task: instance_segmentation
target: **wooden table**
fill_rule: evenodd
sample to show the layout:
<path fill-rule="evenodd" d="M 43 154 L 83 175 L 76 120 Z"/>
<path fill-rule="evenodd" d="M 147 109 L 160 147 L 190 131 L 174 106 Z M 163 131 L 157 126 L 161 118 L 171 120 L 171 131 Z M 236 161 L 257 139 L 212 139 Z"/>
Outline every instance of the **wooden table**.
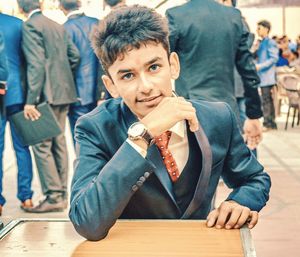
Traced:
<path fill-rule="evenodd" d="M 256 257 L 249 230 L 246 228 L 231 230 L 207 228 L 203 221 L 154 220 L 121 220 L 116 223 L 105 239 L 97 242 L 87 241 L 76 233 L 71 223 L 67 220 L 20 219 L 9 223 L 0 233 L 0 256 L 3 257 L 46 257 L 50 256 L 67 257 L 88 257 L 92 256 L 99 257 L 179 257 L 249 257 Z"/>

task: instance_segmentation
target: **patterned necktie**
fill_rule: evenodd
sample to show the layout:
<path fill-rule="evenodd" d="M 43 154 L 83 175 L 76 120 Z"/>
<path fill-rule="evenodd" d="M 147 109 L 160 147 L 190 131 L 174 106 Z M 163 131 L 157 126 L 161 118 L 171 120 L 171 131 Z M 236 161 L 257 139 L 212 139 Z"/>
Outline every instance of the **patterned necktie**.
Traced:
<path fill-rule="evenodd" d="M 172 132 L 171 131 L 167 131 L 157 137 L 155 137 L 155 144 L 157 145 L 161 155 L 164 163 L 171 179 L 174 182 L 178 179 L 179 175 L 179 171 L 176 163 L 175 160 L 172 155 L 168 149 L 168 145 L 171 135 Z"/>

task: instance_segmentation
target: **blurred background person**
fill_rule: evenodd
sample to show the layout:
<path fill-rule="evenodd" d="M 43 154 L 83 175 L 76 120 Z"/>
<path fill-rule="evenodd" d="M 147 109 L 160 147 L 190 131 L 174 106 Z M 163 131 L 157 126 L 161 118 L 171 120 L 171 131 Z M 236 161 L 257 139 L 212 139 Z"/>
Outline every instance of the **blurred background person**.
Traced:
<path fill-rule="evenodd" d="M 275 111 L 272 94 L 272 90 L 276 82 L 276 64 L 278 60 L 279 52 L 275 41 L 268 37 L 271 29 L 271 25 L 269 21 L 263 20 L 257 23 L 257 33 L 259 37 L 261 37 L 262 41 L 257 52 L 257 61 L 256 68 L 260 77 L 261 82 L 260 85 L 262 96 L 263 114 L 264 118 L 263 125 L 264 126 L 263 130 L 266 131 L 274 129 L 278 129 L 275 120 Z"/>
<path fill-rule="evenodd" d="M 4 39 L 0 29 L 0 120 L 3 114 L 5 108 L 4 103 L 4 96 L 6 92 L 6 87 L 7 73 L 7 64 L 6 55 L 4 49 Z M 0 206 L 1 210 L 3 209 Z M 0 123 L 0 127 L 1 129 L 1 125 Z"/>
<path fill-rule="evenodd" d="M 105 4 L 109 6 L 112 10 L 113 9 L 126 5 L 126 0 L 104 0 Z"/>
<path fill-rule="evenodd" d="M 0 206 L 4 206 L 5 200 L 1 194 L 2 190 L 3 162 L 3 157 L 5 137 L 5 131 L 7 122 L 10 123 L 10 128 L 12 141 L 16 156 L 18 172 L 17 179 L 18 188 L 17 193 L 17 197 L 21 202 L 21 207 L 33 207 L 32 200 L 31 200 L 33 193 L 31 189 L 32 177 L 32 160 L 28 146 L 23 146 L 20 138 L 16 131 L 12 122 L 10 122 L 10 117 L 14 114 L 23 110 L 25 101 L 24 60 L 21 49 L 22 27 L 23 22 L 19 19 L 15 17 L 0 13 L 0 29 L 3 34 L 5 43 L 5 52 L 7 59 L 7 69 L 8 73 L 7 82 L 7 89 L 5 97 L 6 116 L 1 118 L 0 135 Z"/>
<path fill-rule="evenodd" d="M 227 102 L 235 112 L 238 119 L 239 115 L 234 89 L 234 78 L 233 71 L 236 66 L 242 78 L 245 92 L 247 121 L 245 123 L 244 130 L 248 143 L 248 147 L 255 148 L 261 139 L 261 125 L 259 119 L 262 115 L 260 100 L 257 88 L 259 81 L 252 55 L 249 50 L 248 43 L 249 32 L 245 28 L 243 24 L 240 12 L 234 8 L 224 6 L 212 0 L 191 0 L 185 4 L 167 10 L 166 15 L 169 21 L 170 33 L 170 43 L 171 51 L 175 51 L 179 56 L 181 63 L 180 77 L 175 84 L 178 94 L 188 99 L 198 99 L 210 101 L 220 101 Z M 225 24 L 224 17 L 227 17 Z"/>
<path fill-rule="evenodd" d="M 68 158 L 66 142 L 64 131 L 69 105 L 77 101 L 77 97 L 76 90 L 73 78 L 73 73 L 79 61 L 79 53 L 77 49 L 62 26 L 44 16 L 41 11 L 39 0 L 18 0 L 18 4 L 21 10 L 28 19 L 23 26 L 22 45 L 27 65 L 27 77 L 28 87 L 26 97 L 26 103 L 24 109 L 24 115 L 26 119 L 36 120 L 41 116 L 35 106 L 38 104 L 47 100 L 60 125 L 63 132 L 59 135 L 37 144 L 32 147 L 34 153 L 43 193 L 46 197 L 39 204 L 32 208 L 23 208 L 28 212 L 37 213 L 63 211 L 67 207 L 68 191 Z"/>
<path fill-rule="evenodd" d="M 74 128 L 78 118 L 94 109 L 97 105 L 97 100 L 103 100 L 105 95 L 105 89 L 101 77 L 104 73 L 101 66 L 92 48 L 90 38 L 94 26 L 98 24 L 98 19 L 86 16 L 80 8 L 81 6 L 81 1 L 77 0 L 60 0 L 60 8 L 67 17 L 68 19 L 64 24 L 65 29 L 76 46 L 78 48 L 80 56 L 80 62 L 74 75 L 77 92 L 79 98 L 79 102 L 73 103 L 70 106 L 68 116 L 74 144 Z"/>

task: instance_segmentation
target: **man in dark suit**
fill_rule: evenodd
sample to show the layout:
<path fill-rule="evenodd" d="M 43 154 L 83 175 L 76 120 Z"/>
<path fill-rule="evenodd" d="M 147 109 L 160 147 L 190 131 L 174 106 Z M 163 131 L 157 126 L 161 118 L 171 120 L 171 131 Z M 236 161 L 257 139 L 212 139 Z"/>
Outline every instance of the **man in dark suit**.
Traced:
<path fill-rule="evenodd" d="M 33 146 L 36 162 L 45 199 L 33 208 L 25 208 L 26 211 L 35 213 L 55 211 L 62 211 L 66 207 L 67 191 L 68 163 L 66 143 L 64 134 L 66 117 L 70 103 L 77 101 L 76 90 L 74 83 L 72 74 L 79 60 L 79 54 L 77 49 L 62 26 L 47 18 L 41 13 L 39 0 L 18 0 L 19 7 L 28 18 L 23 27 L 22 47 L 24 52 L 27 64 L 27 76 L 28 86 L 26 98 L 26 104 L 24 108 L 24 114 L 26 118 L 35 120 L 39 118 L 40 114 L 36 108 L 37 104 L 43 101 L 47 101 L 50 105 L 62 129 L 63 133 L 53 138 L 44 141 Z"/>
<path fill-rule="evenodd" d="M 76 70 L 75 77 L 75 82 L 79 99 L 79 102 L 71 104 L 68 115 L 72 134 L 74 139 L 74 130 L 75 124 L 78 118 L 94 109 L 97 105 L 98 100 L 104 100 L 105 93 L 105 89 L 100 76 L 103 75 L 103 71 L 92 48 L 90 38 L 93 29 L 98 23 L 98 19 L 86 16 L 80 9 L 81 4 L 79 0 L 60 0 L 60 5 L 61 9 L 68 18 L 64 26 L 80 53 L 80 63 Z"/>
<path fill-rule="evenodd" d="M 207 226 L 228 229 L 241 227 L 249 219 L 248 228 L 254 227 L 258 219 L 258 212 L 265 204 L 268 198 L 270 183 L 270 178 L 246 146 L 237 126 L 235 115 L 226 103 L 212 103 L 198 100 L 188 101 L 181 97 L 176 97 L 172 92 L 171 79 L 176 79 L 179 74 L 179 59 L 175 52 L 169 53 L 168 31 L 166 20 L 150 8 L 134 6 L 121 8 L 112 12 L 100 23 L 93 42 L 95 51 L 103 66 L 106 73 L 102 78 L 107 89 L 115 99 L 111 99 L 78 120 L 75 131 L 76 151 L 75 172 L 72 183 L 71 204 L 69 216 L 78 233 L 90 240 L 99 240 L 105 237 L 118 218 L 141 219 L 207 219 Z M 217 209 L 211 211 L 211 202 L 221 174 L 226 184 L 234 190 Z"/>
<path fill-rule="evenodd" d="M 3 34 L 5 42 L 5 54 L 7 58 L 7 70 L 8 74 L 6 86 L 7 88 L 5 95 L 5 110 L 6 116 L 2 116 L 0 127 L 0 178 L 2 178 L 3 172 L 3 164 L 2 166 L 5 138 L 5 131 L 7 122 L 9 122 L 13 146 L 16 154 L 18 171 L 17 182 L 18 185 L 17 196 L 21 202 L 21 206 L 26 207 L 32 207 L 32 203 L 31 199 L 34 192 L 31 190 L 32 174 L 32 162 L 30 152 L 28 146 L 23 146 L 22 142 L 11 120 L 12 115 L 23 110 L 25 101 L 24 60 L 21 48 L 22 28 L 23 21 L 18 18 L 0 13 L 0 29 Z M 2 181 L 0 181 L 0 206 L 4 206 L 5 200 L 1 194 L 2 192 Z"/>
<path fill-rule="evenodd" d="M 179 95 L 189 99 L 198 99 L 210 101 L 223 101 L 228 103 L 238 116 L 238 111 L 234 91 L 234 78 L 233 74 L 234 66 L 236 66 L 243 80 L 245 92 L 246 104 L 246 114 L 249 119 L 245 122 L 244 131 L 249 147 L 254 148 L 261 138 L 262 130 L 258 118 L 262 117 L 260 99 L 258 94 L 257 87 L 259 80 L 252 57 L 247 44 L 248 36 L 248 31 L 244 28 L 240 12 L 234 8 L 224 6 L 213 0 L 191 0 L 181 6 L 175 7 L 167 10 L 166 15 L 169 21 L 170 35 L 170 44 L 171 50 L 176 52 L 179 56 L 182 68 L 179 79 L 176 82 L 176 89 Z"/>

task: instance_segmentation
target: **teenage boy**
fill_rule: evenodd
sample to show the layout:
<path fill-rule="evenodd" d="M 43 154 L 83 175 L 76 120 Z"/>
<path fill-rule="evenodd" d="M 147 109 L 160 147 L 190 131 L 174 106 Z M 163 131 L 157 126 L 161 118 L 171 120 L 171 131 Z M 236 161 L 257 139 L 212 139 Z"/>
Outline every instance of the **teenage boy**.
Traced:
<path fill-rule="evenodd" d="M 121 8 L 112 12 L 101 22 L 94 35 L 94 49 L 106 72 L 102 79 L 107 89 L 115 99 L 109 100 L 88 114 L 79 119 L 75 129 L 76 147 L 75 173 L 72 182 L 71 205 L 69 216 L 79 234 L 90 240 L 99 240 L 105 237 L 118 218 L 135 219 L 207 219 L 207 226 L 227 229 L 239 228 L 248 221 L 248 228 L 254 227 L 258 220 L 258 212 L 266 203 L 269 196 L 270 178 L 244 143 L 232 111 L 226 103 L 211 103 L 203 101 L 189 101 L 173 95 L 171 81 L 179 76 L 179 60 L 176 52 L 169 53 L 168 28 L 165 19 L 153 10 L 145 7 L 132 6 Z M 221 174 L 226 184 L 234 190 L 217 209 L 211 211 L 211 202 Z"/>
<path fill-rule="evenodd" d="M 273 101 L 272 92 L 273 88 L 276 83 L 276 64 L 278 60 L 279 56 L 279 50 L 276 43 L 273 39 L 269 38 L 269 33 L 271 29 L 271 25 L 269 21 L 263 20 L 257 23 L 257 34 L 262 40 L 257 51 L 257 63 L 256 68 L 260 77 L 261 82 L 260 85 L 262 96 L 263 114 L 264 118 L 263 125 L 263 131 L 265 132 L 269 130 L 277 130 L 277 125 L 275 121 L 275 110 Z"/>

